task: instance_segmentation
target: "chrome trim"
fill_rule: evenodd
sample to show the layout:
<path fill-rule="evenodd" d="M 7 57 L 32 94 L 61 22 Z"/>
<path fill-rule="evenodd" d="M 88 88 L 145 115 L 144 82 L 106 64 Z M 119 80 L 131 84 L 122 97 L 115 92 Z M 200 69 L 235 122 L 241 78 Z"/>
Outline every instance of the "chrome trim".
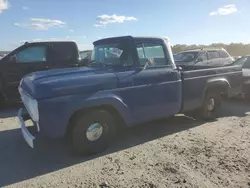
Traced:
<path fill-rule="evenodd" d="M 28 130 L 26 126 L 22 116 L 24 109 L 20 108 L 22 109 L 19 109 L 18 114 L 18 118 L 20 123 L 20 127 L 22 131 L 23 136 L 28 145 L 32 148 L 34 148 L 34 142 L 35 138 Z"/>
<path fill-rule="evenodd" d="M 185 78 L 185 74 L 184 77 L 184 82 L 187 80 L 198 79 L 199 78 L 214 77 L 218 77 L 218 76 L 231 74 L 242 73 L 241 71 L 236 71 L 238 72 L 231 72 L 218 74 L 214 73 L 214 74 L 202 76 L 190 77 Z M 185 70 L 184 74 L 186 72 Z M 187 72 L 188 74 L 188 71 Z"/>
<path fill-rule="evenodd" d="M 90 125 L 87 130 L 86 135 L 87 139 L 90 141 L 95 141 L 97 140 L 102 136 L 103 132 L 103 128 L 101 124 L 99 123 L 94 123 Z"/>

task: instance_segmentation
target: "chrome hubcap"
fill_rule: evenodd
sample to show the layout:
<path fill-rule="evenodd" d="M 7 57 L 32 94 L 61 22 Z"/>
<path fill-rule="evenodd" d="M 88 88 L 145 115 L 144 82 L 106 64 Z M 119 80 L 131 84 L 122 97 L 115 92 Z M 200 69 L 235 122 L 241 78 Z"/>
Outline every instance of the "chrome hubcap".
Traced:
<path fill-rule="evenodd" d="M 208 103 L 207 107 L 208 111 L 213 111 L 215 107 L 215 101 L 212 97 L 208 102 Z"/>
<path fill-rule="evenodd" d="M 99 123 L 94 123 L 90 125 L 87 130 L 86 135 L 87 139 L 90 141 L 95 141 L 97 140 L 102 136 L 103 132 L 103 128 L 101 124 Z"/>

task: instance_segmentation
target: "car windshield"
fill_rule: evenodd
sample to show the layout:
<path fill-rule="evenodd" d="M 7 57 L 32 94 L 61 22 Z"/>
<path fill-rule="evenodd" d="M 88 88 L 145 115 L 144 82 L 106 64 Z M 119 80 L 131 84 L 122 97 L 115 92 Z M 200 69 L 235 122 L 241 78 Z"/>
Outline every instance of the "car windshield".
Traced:
<path fill-rule="evenodd" d="M 94 63 L 101 64 L 102 64 L 106 66 L 117 66 L 121 65 L 122 61 L 124 58 L 124 49 L 117 44 L 108 44 L 106 45 L 99 45 L 95 46 L 92 52 L 91 59 L 91 64 L 96 64 Z"/>
<path fill-rule="evenodd" d="M 198 54 L 198 52 L 183 52 L 181 53 L 175 54 L 174 56 L 174 60 L 177 61 L 181 61 L 186 62 L 193 61 L 196 57 Z"/>
<path fill-rule="evenodd" d="M 85 59 L 91 52 L 92 51 L 80 51 L 79 54 L 81 59 Z"/>

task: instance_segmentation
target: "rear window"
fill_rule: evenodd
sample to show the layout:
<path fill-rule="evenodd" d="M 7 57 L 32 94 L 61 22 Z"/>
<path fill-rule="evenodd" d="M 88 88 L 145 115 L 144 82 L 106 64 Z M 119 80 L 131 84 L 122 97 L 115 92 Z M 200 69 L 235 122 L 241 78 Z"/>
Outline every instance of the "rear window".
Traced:
<path fill-rule="evenodd" d="M 220 58 L 219 52 L 217 51 L 209 51 L 208 54 L 209 59 L 215 59 Z"/>
<path fill-rule="evenodd" d="M 220 50 L 219 53 L 220 57 L 223 58 L 228 58 L 229 56 L 229 55 L 226 51 L 222 50 Z"/>
<path fill-rule="evenodd" d="M 75 59 L 76 59 L 78 51 L 76 46 L 75 43 L 71 43 L 67 42 L 69 43 L 54 43 L 49 45 L 48 54 L 48 59 L 54 61 L 69 61 Z"/>

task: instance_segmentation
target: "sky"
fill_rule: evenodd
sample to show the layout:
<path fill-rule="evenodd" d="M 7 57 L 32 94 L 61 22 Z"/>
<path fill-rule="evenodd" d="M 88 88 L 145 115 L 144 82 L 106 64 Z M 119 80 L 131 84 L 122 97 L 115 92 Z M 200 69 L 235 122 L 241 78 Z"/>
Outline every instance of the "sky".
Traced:
<path fill-rule="evenodd" d="M 79 49 L 83 50 L 92 48 L 92 43 L 101 38 L 126 35 L 139 36 L 155 36 L 168 37 L 172 44 L 208 44 L 221 42 L 226 43 L 237 42 L 250 43 L 250 26 L 249 22 L 250 14 L 250 0 L 125 0 L 56 0 L 0 0 L 0 50 L 12 50 L 24 43 L 25 41 L 58 40 L 69 40 L 77 42 Z"/>

